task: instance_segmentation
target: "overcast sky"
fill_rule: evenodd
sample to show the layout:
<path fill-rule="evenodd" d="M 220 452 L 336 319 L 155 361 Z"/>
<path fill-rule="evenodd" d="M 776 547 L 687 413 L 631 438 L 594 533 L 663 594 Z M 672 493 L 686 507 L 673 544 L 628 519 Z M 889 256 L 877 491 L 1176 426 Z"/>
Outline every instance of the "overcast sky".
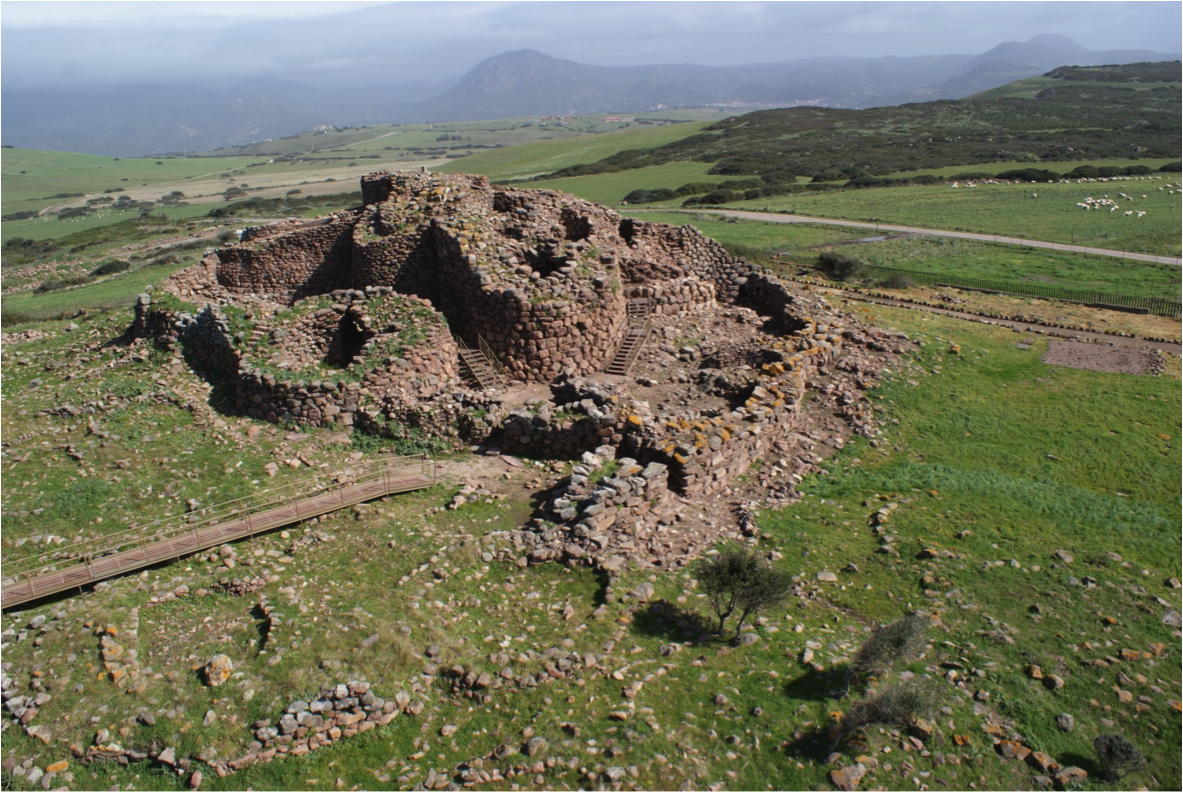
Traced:
<path fill-rule="evenodd" d="M 0 63 L 4 88 L 68 87 L 129 82 L 185 80 L 211 84 L 257 76 L 283 77 L 327 87 L 340 80 L 354 85 L 393 84 L 461 75 L 484 58 L 507 50 L 531 48 L 554 56 L 597 65 L 688 63 L 715 65 L 774 62 L 826 55 L 862 57 L 985 52 L 1003 41 L 1022 41 L 1042 33 L 1064 34 L 1090 50 L 1139 49 L 1179 53 L 1183 6 L 1180 2 L 432 2 L 46 2 L 42 0 L 0 1 Z"/>

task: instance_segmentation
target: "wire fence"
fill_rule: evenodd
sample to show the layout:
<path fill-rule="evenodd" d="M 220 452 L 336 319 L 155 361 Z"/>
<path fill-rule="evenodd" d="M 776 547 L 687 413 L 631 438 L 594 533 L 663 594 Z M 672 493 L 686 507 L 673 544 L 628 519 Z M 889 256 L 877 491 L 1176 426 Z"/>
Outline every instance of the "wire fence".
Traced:
<path fill-rule="evenodd" d="M 1181 300 L 1152 297 L 1139 297 L 1078 289 L 1071 289 L 1053 285 L 959 276 L 870 265 L 862 265 L 857 275 L 879 281 L 902 283 L 902 278 L 915 285 L 956 288 L 993 293 L 1042 298 L 1131 313 L 1149 314 L 1176 319 L 1181 318 Z M 820 270 L 816 262 L 807 263 L 801 262 L 803 266 Z"/>

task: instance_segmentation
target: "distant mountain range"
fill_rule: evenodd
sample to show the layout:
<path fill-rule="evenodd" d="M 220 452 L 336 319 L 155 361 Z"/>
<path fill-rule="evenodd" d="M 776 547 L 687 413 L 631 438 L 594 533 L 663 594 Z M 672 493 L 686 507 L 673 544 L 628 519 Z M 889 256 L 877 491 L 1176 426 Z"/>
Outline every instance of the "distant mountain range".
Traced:
<path fill-rule="evenodd" d="M 483 60 L 457 81 L 321 90 L 294 82 L 274 79 L 245 80 L 233 88 L 216 90 L 194 84 L 139 84 L 77 91 L 9 90 L 2 94 L 2 143 L 13 146 L 119 156 L 206 150 L 295 134 L 321 124 L 337 126 L 612 112 L 637 112 L 665 107 L 719 105 L 739 108 L 814 105 L 842 108 L 863 108 L 939 99 L 957 99 L 1062 66 L 1116 64 L 1179 59 L 1179 55 L 1140 51 L 1090 51 L 1064 36 L 1044 34 L 1023 42 L 1005 42 L 983 54 L 868 58 L 816 58 L 771 64 L 713 67 L 688 64 L 608 67 L 580 64 L 530 50 L 511 51 Z"/>

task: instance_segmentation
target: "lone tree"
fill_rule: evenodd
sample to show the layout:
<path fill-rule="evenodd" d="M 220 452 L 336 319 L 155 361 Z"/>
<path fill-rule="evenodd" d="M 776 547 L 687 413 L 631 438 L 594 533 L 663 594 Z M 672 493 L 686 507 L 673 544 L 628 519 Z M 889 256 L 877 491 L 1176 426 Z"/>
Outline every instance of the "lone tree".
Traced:
<path fill-rule="evenodd" d="M 1108 782 L 1114 782 L 1131 773 L 1135 773 L 1145 768 L 1147 763 L 1145 757 L 1124 737 L 1114 734 L 1100 734 L 1094 740 L 1094 747 L 1098 760 L 1099 773 L 1102 779 Z"/>
<path fill-rule="evenodd" d="M 722 635 L 727 619 L 736 612 L 739 616 L 734 639 L 738 638 L 745 620 L 750 616 L 779 603 L 786 597 L 791 586 L 790 575 L 770 567 L 756 552 L 733 547 L 699 563 L 696 576 L 719 622 L 716 634 Z"/>

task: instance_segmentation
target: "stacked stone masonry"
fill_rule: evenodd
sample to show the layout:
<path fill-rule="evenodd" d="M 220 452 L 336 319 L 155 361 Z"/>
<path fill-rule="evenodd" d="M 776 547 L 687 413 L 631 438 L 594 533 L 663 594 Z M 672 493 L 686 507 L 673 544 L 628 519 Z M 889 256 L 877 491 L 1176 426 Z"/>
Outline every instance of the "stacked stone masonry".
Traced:
<path fill-rule="evenodd" d="M 274 422 L 350 426 L 397 435 L 412 432 L 480 443 L 499 430 L 504 451 L 567 459 L 608 449 L 628 471 L 614 474 L 621 502 L 605 493 L 551 510 L 535 527 L 532 559 L 595 556 L 604 563 L 602 538 L 615 523 L 658 533 L 664 530 L 648 505 L 718 493 L 759 458 L 782 448 L 797 419 L 810 377 L 842 356 L 844 342 L 862 343 L 859 323 L 818 298 L 735 256 L 694 229 L 623 218 L 607 208 L 549 190 L 494 189 L 484 177 L 384 171 L 362 177 L 363 206 L 309 222 L 288 222 L 246 231 L 240 242 L 210 253 L 201 263 L 169 277 L 159 291 L 139 297 L 134 331 L 175 346 L 234 380 L 239 412 Z M 661 411 L 631 396 L 628 383 L 603 384 L 585 376 L 605 370 L 630 327 L 644 320 L 658 325 L 714 311 L 758 327 L 741 347 L 717 347 L 714 360 L 697 362 L 701 377 L 687 385 L 703 395 L 698 411 Z M 552 397 L 523 406 L 464 385 L 456 340 L 490 351 L 512 383 L 552 383 Z M 690 361 L 695 351 L 682 350 L 677 360 Z M 559 539 L 538 545 L 547 531 Z"/>

